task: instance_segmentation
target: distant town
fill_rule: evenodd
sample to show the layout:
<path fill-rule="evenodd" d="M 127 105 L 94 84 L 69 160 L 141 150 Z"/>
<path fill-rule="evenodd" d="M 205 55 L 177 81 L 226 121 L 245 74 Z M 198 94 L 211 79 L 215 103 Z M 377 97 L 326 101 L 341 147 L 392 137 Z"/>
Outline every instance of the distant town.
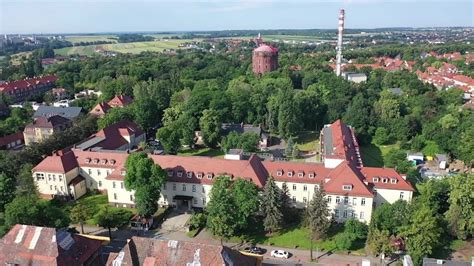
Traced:
<path fill-rule="evenodd" d="M 0 39 L 0 264 L 11 265 L 396 265 L 472 265 L 474 261 L 474 61 L 474 27 L 352 29 L 345 23 L 346 10 L 342 9 L 334 17 L 334 29 L 103 33 L 99 34 L 5 34 Z"/>

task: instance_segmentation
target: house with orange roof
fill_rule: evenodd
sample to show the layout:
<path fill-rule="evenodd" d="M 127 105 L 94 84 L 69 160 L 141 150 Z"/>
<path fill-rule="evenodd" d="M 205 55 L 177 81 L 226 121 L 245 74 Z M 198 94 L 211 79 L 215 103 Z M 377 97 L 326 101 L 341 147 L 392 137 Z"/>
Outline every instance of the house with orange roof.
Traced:
<path fill-rule="evenodd" d="M 130 97 L 125 95 L 118 95 L 114 97 L 114 98 L 107 102 L 101 102 L 96 105 L 89 113 L 96 116 L 101 117 L 103 117 L 110 109 L 118 107 L 123 107 L 128 105 L 132 103 L 133 101 L 134 100 Z"/>
<path fill-rule="evenodd" d="M 31 96 L 35 94 L 44 93 L 49 90 L 53 89 L 58 76 L 50 75 L 48 76 L 44 76 L 31 78 L 20 80 L 13 81 L 0 84 L 0 93 L 1 93 L 9 97 L 15 102 L 19 102 L 23 101 L 27 99 Z"/>
<path fill-rule="evenodd" d="M 167 181 L 162 188 L 158 203 L 162 206 L 171 206 L 191 208 L 205 208 L 215 179 L 220 176 L 228 176 L 233 179 L 246 179 L 263 188 L 269 176 L 273 177 L 280 188 L 286 183 L 295 208 L 305 208 L 313 197 L 314 191 L 323 186 L 331 213 L 336 221 L 342 222 L 350 218 L 355 218 L 363 222 L 369 222 L 374 207 L 400 200 L 410 201 L 414 190 L 411 184 L 392 168 L 375 168 L 363 166 L 353 128 L 339 120 L 324 127 L 322 134 L 323 163 L 272 161 L 265 161 L 254 154 L 247 158 L 242 157 L 230 159 L 199 156 L 149 155 L 150 158 L 166 172 Z M 77 198 L 79 194 L 71 184 L 77 177 L 80 184 L 84 184 L 88 190 L 98 190 L 107 193 L 109 203 L 117 207 L 135 207 L 134 191 L 128 191 L 123 184 L 127 171 L 125 164 L 129 151 L 113 151 L 75 148 L 69 151 L 47 157 L 33 169 L 33 176 L 42 195 L 62 195 Z M 54 177 L 62 177 L 61 183 Z"/>

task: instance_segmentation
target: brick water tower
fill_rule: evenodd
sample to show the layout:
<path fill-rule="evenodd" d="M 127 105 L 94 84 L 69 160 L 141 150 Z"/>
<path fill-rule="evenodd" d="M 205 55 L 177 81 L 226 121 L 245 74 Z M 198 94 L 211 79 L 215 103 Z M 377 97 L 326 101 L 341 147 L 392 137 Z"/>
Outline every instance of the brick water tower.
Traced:
<path fill-rule="evenodd" d="M 259 74 L 259 75 L 276 70 L 278 67 L 278 49 L 269 45 L 261 44 L 260 46 L 253 50 L 252 62 L 253 72 L 255 74 Z"/>

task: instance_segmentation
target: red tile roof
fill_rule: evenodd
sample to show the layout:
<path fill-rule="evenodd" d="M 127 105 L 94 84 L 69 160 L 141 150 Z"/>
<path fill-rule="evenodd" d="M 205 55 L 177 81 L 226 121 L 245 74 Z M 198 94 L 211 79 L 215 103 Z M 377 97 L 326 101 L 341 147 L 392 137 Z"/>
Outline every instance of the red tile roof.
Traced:
<path fill-rule="evenodd" d="M 16 141 L 19 140 L 22 142 L 20 143 L 24 143 L 24 137 L 23 132 L 20 131 L 3 137 L 0 137 L 0 147 L 3 146 L 4 146 L 10 143 L 15 142 L 15 146 L 16 145 Z"/>
<path fill-rule="evenodd" d="M 120 121 L 101 130 L 87 139 L 86 141 L 91 139 L 95 137 L 100 137 L 105 139 L 101 141 L 90 147 L 100 147 L 104 149 L 113 150 L 117 149 L 128 143 L 130 143 L 124 138 L 134 135 L 136 138 L 144 134 L 144 133 L 136 123 L 129 120 L 125 119 Z"/>
<path fill-rule="evenodd" d="M 372 185 L 376 188 L 385 189 L 392 189 L 401 190 L 414 191 L 414 189 L 410 183 L 404 179 L 392 168 L 382 168 L 368 167 L 364 167 L 360 170 L 364 176 L 365 181 Z M 387 183 L 383 182 L 382 178 L 387 178 Z M 374 177 L 379 179 L 378 182 L 374 182 Z"/>
<path fill-rule="evenodd" d="M 101 241 L 91 239 L 77 235 L 70 235 L 69 233 L 52 228 L 17 224 L 0 240 L 0 265 L 57 265 L 81 265 L 95 256 L 98 252 L 101 246 Z M 66 245 L 66 241 L 62 240 L 66 238 L 72 240 L 71 245 Z"/>
<path fill-rule="evenodd" d="M 362 161 L 360 157 L 359 145 L 355 136 L 354 129 L 345 124 L 340 120 L 338 120 L 328 126 L 331 130 L 332 136 L 325 136 L 323 133 L 323 143 L 328 141 L 330 139 L 324 140 L 326 138 L 331 138 L 332 146 L 332 151 L 324 150 L 324 158 L 342 159 L 352 163 L 357 166 L 362 166 Z"/>
<path fill-rule="evenodd" d="M 109 104 L 112 108 L 115 107 L 123 107 L 127 105 L 128 105 L 133 102 L 133 99 L 131 97 L 124 95 L 118 95 L 116 96 L 108 102 L 108 106 Z"/>
<path fill-rule="evenodd" d="M 50 117 L 39 117 L 35 119 L 33 123 L 28 124 L 25 128 L 25 132 L 31 130 L 35 128 L 48 128 L 52 129 L 65 124 L 70 123 L 70 120 L 59 115 L 54 115 Z"/>
<path fill-rule="evenodd" d="M 355 196 L 374 197 L 372 193 L 367 186 L 363 181 L 364 177 L 363 176 L 358 169 L 351 164 L 347 162 L 343 162 L 336 167 L 329 175 L 329 181 L 324 184 L 324 190 L 329 194 L 348 195 Z M 343 187 L 345 185 L 351 185 L 351 190 L 344 190 Z"/>
<path fill-rule="evenodd" d="M 262 162 L 268 173 L 270 175 L 274 177 L 276 181 L 282 182 L 303 183 L 311 183 L 318 184 L 325 180 L 328 176 L 332 169 L 324 167 L 324 164 L 316 163 L 289 162 L 277 161 L 265 161 Z M 290 173 L 291 176 L 287 175 Z M 302 174 L 302 177 L 299 176 Z"/>
<path fill-rule="evenodd" d="M 52 155 L 47 157 L 36 166 L 33 169 L 33 171 L 43 172 L 47 172 L 62 173 L 64 174 L 79 166 L 78 165 L 75 155 L 72 151 L 70 151 L 63 154 L 61 153 Z"/>
<path fill-rule="evenodd" d="M 202 243 L 186 241 L 166 240 L 162 240 L 147 238 L 133 236 L 131 239 L 117 256 L 109 258 L 106 265 L 196 265 L 217 266 L 228 265 L 253 266 L 257 266 L 257 259 L 253 257 L 243 255 L 239 252 L 224 246 Z M 122 252 L 123 257 L 119 256 Z"/>
<path fill-rule="evenodd" d="M 8 92 L 17 90 L 21 89 L 25 89 L 39 85 L 48 84 L 55 82 L 57 80 L 57 76 L 51 75 L 49 76 L 37 77 L 33 78 L 4 83 L 5 84 L 0 84 L 0 92 Z"/>
<path fill-rule="evenodd" d="M 93 115 L 102 116 L 106 114 L 109 110 L 109 109 L 113 108 L 107 103 L 105 102 L 101 102 L 97 104 L 89 113 Z"/>

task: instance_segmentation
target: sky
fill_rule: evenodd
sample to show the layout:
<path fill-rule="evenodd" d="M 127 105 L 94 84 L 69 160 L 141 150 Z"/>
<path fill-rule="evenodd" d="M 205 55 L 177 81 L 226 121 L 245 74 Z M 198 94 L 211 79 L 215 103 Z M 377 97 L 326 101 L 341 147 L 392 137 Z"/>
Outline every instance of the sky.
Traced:
<path fill-rule="evenodd" d="M 96 33 L 102 32 L 167 31 L 192 31 L 250 29 L 333 29 L 337 28 L 338 10 L 343 7 L 346 11 L 345 28 L 415 27 L 474 26 L 474 0 L 284 0 L 136 0 L 0 0 L 0 34 L 25 33 Z"/>

